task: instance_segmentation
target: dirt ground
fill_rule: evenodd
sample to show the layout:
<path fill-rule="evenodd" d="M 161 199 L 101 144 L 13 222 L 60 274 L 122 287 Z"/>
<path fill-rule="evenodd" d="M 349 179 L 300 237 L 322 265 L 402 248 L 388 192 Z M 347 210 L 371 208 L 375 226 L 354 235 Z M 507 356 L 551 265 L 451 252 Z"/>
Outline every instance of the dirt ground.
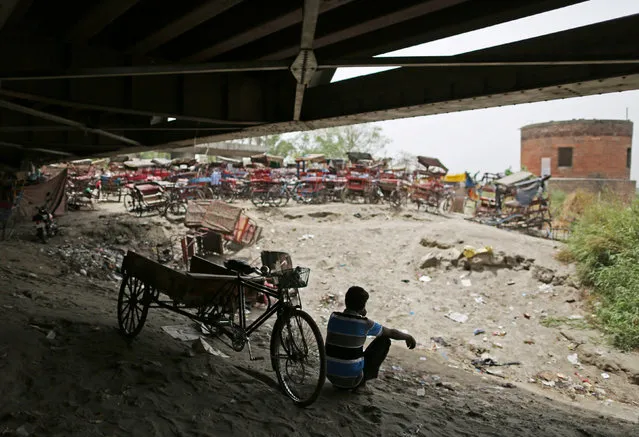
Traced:
<path fill-rule="evenodd" d="M 634 436 L 639 418 L 639 361 L 636 353 L 622 353 L 611 348 L 586 315 L 587 293 L 575 286 L 572 268 L 553 260 L 561 244 L 478 225 L 456 217 L 442 217 L 409 209 L 396 214 L 384 206 L 337 204 L 258 210 L 243 204 L 264 229 L 264 238 L 255 246 L 241 250 L 235 256 L 257 263 L 260 250 L 288 250 L 296 264 L 311 267 L 310 286 L 302 291 L 304 305 L 323 329 L 330 311 L 341 309 L 345 289 L 357 283 L 370 291 L 369 316 L 387 326 L 410 331 L 418 340 L 418 348 L 410 352 L 399 342 L 395 343 L 371 394 L 352 395 L 336 391 L 327 382 L 318 401 L 307 409 L 298 409 L 280 391 L 267 360 L 250 362 L 246 351 L 237 354 L 215 339 L 208 341 L 230 358 L 192 352 L 191 344 L 170 338 L 161 326 L 189 324 L 186 318 L 165 312 L 152 312 L 142 333 L 130 345 L 118 335 L 115 309 L 119 284 L 115 269 L 123 250 L 132 249 L 147 254 L 185 230 L 158 217 L 140 219 L 123 214 L 121 205 L 101 204 L 98 211 L 73 213 L 58 219 L 65 233 L 45 245 L 35 242 L 29 224 L 13 240 L 0 243 L 0 311 L 4 322 L 0 335 L 0 435 L 73 436 L 155 435 L 160 436 L 238 435 L 433 436 Z M 491 247 L 495 256 L 480 255 L 468 262 L 461 253 L 466 246 Z M 263 329 L 253 343 L 256 355 L 267 357 L 268 329 Z M 470 362 L 477 359 L 519 365 L 477 367 Z"/>

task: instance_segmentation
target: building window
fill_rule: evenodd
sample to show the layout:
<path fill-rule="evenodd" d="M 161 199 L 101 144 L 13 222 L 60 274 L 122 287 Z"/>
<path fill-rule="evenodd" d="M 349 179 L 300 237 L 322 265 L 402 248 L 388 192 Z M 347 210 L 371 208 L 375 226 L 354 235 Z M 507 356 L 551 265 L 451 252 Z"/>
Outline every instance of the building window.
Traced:
<path fill-rule="evenodd" d="M 629 147 L 630 148 L 627 148 L 626 162 L 626 166 L 627 168 L 631 168 L 631 154 L 632 156 L 631 150 L 633 150 Z"/>
<path fill-rule="evenodd" d="M 572 167 L 573 155 L 573 147 L 559 147 L 558 150 L 558 167 Z"/>

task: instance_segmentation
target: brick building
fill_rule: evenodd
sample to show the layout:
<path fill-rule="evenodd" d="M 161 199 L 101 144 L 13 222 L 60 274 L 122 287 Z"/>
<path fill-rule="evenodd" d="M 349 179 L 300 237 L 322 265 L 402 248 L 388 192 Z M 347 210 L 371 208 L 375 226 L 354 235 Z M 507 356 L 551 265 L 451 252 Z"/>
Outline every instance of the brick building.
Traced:
<path fill-rule="evenodd" d="M 525 126 L 521 129 L 521 165 L 533 173 L 540 175 L 551 174 L 550 187 L 569 192 L 579 188 L 597 191 L 607 188 L 626 196 L 635 196 L 636 183 L 630 180 L 630 170 L 632 158 L 632 142 L 633 122 L 625 120 L 571 120 L 536 124 Z"/>

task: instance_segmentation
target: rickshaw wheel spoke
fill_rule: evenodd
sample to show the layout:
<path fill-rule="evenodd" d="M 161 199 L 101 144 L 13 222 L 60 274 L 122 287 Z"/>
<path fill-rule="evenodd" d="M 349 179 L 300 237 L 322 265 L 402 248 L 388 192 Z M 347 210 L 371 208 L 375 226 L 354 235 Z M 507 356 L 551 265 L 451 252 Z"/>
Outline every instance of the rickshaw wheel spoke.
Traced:
<path fill-rule="evenodd" d="M 132 338 L 139 334 L 145 323 L 148 312 L 150 299 L 148 295 L 152 290 L 139 279 L 132 276 L 125 275 L 122 281 L 118 298 L 118 323 L 121 334 L 128 338 Z"/>

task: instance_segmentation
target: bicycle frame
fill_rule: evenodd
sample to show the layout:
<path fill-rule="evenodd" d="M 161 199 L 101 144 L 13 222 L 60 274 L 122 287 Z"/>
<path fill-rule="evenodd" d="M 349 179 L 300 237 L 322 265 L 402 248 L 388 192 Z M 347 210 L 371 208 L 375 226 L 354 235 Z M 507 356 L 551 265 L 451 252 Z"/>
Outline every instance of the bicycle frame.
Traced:
<path fill-rule="evenodd" d="M 236 351 L 240 352 L 249 341 L 249 336 L 262 326 L 274 314 L 288 311 L 294 308 L 301 308 L 301 301 L 299 305 L 292 305 L 288 291 L 270 288 L 254 282 L 250 279 L 238 275 L 233 284 L 238 287 L 237 299 L 238 323 L 233 323 L 232 319 L 214 322 L 191 312 L 185 311 L 192 306 L 177 304 L 172 300 L 158 300 L 159 292 L 151 297 L 151 302 L 148 308 L 161 308 L 169 310 L 218 329 L 223 333 L 232 341 L 238 340 L 237 336 L 238 332 L 233 329 L 239 329 L 239 333 L 243 335 L 241 347 L 231 347 Z M 246 303 L 245 298 L 247 290 L 261 292 L 267 296 L 268 305 L 265 311 L 255 320 L 247 326 L 246 313 Z M 270 298 L 277 299 L 277 302 L 272 303 Z"/>

